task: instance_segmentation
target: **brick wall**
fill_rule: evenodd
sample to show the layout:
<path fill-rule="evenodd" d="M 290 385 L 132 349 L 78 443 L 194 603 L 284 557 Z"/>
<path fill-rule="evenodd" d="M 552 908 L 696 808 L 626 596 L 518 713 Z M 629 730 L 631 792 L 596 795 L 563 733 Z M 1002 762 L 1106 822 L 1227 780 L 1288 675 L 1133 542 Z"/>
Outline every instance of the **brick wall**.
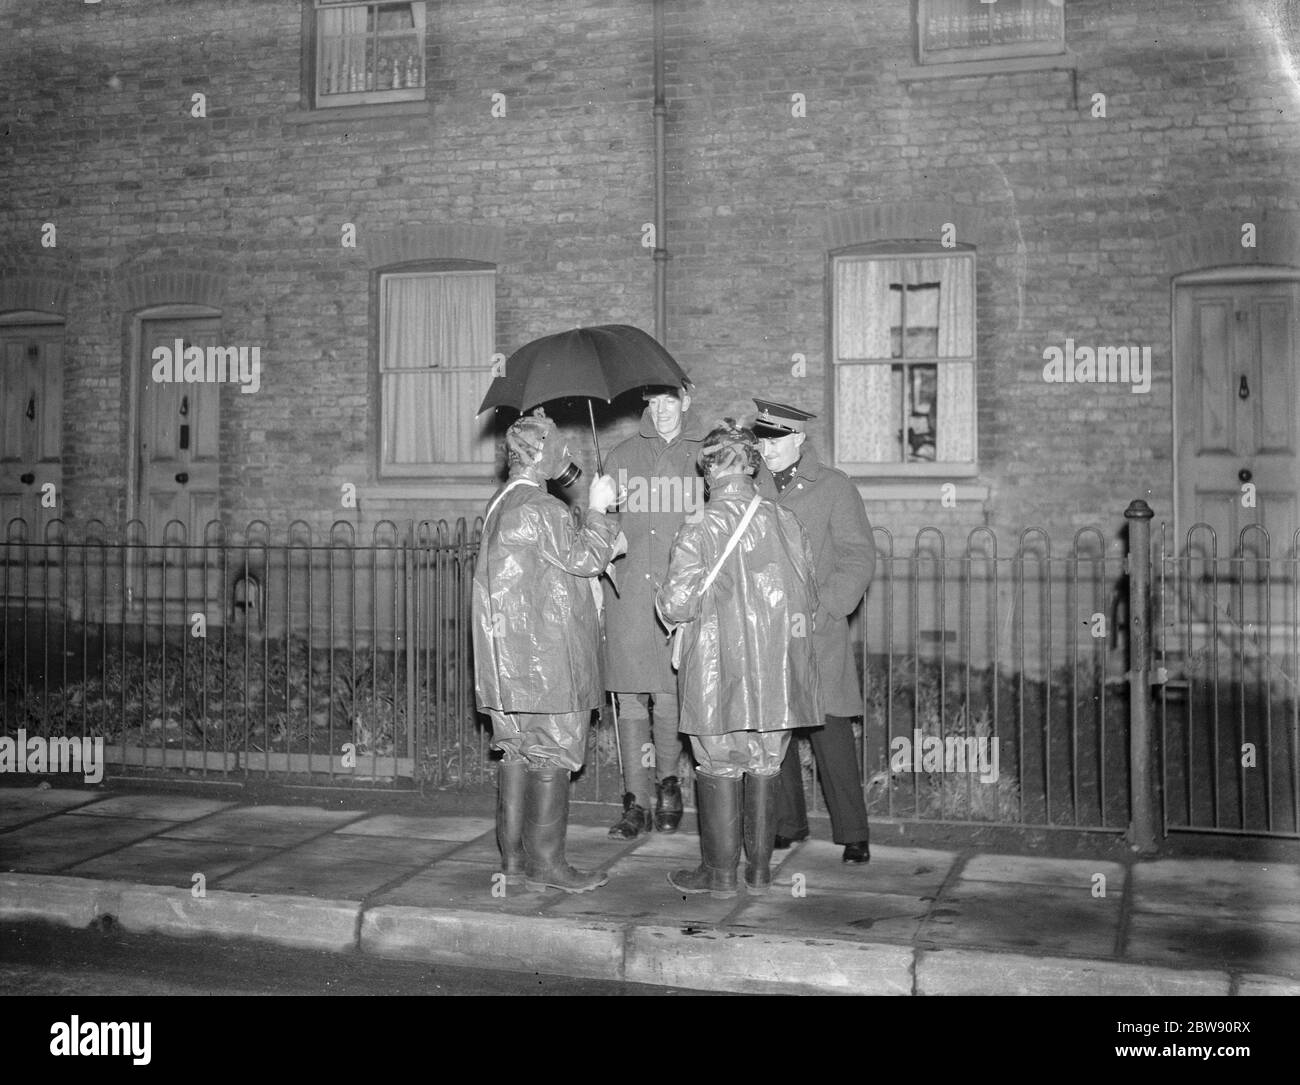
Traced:
<path fill-rule="evenodd" d="M 1298 92 L 1282 53 L 1300 46 L 1279 5 L 1207 0 L 1069 0 L 1066 37 L 1078 69 L 914 80 L 911 6 L 906 0 L 785 5 L 761 0 L 667 0 L 668 345 L 698 380 L 697 410 L 751 417 L 753 392 L 826 411 L 827 253 L 844 240 L 912 234 L 917 223 L 950 221 L 977 248 L 979 476 L 962 482 L 957 508 L 939 505 L 939 479 L 895 495 L 873 488 L 871 517 L 902 541 L 927 522 L 964 533 L 980 523 L 1013 533 L 1032 521 L 1062 537 L 1099 520 L 1117 533 L 1128 500 L 1143 495 L 1163 518 L 1172 511 L 1170 275 L 1210 263 L 1300 262 L 1291 215 L 1300 213 Z M 262 347 L 263 392 L 222 391 L 223 513 L 234 522 L 350 519 L 365 530 L 380 518 L 475 515 L 483 497 L 425 486 L 377 487 L 371 270 L 411 227 L 498 232 L 497 349 L 575 324 L 620 321 L 653 327 L 652 262 L 639 228 L 653 217 L 652 22 L 649 2 L 431 3 L 428 107 L 388 118 L 311 120 L 300 115 L 300 4 L 291 2 L 9 4 L 0 9 L 0 96 L 7 104 L 0 150 L 0 284 L 58 282 L 66 291 L 65 516 L 116 522 L 125 514 L 130 310 L 203 296 L 222 311 L 224 341 Z M 1071 337 L 1081 344 L 1150 344 L 1156 373 L 1148 396 L 1117 386 L 1046 385 L 1041 378 L 1043 349 Z M 1269 224 L 1254 252 L 1237 244 L 1241 221 Z M 340 508 L 341 483 L 356 484 L 360 510 Z M 634 423 L 606 412 L 609 444 Z M 342 223 L 357 224 L 358 248 L 339 245 Z M 56 223 L 58 248 L 41 248 L 40 228 Z M 190 117 L 192 93 L 206 94 L 207 118 Z M 492 93 L 506 95 L 506 117 L 491 117 Z M 1106 94 L 1106 118 L 1092 117 L 1092 94 Z M 807 356 L 806 376 L 791 375 L 793 353 Z M 793 93 L 805 95 L 807 116 L 792 116 Z"/>

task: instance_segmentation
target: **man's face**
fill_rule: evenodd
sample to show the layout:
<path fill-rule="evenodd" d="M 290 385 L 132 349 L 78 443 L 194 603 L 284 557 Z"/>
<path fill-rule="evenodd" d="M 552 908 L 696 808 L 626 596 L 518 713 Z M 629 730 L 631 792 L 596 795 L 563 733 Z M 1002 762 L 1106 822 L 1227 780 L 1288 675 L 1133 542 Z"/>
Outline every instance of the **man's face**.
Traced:
<path fill-rule="evenodd" d="M 798 460 L 806 434 L 802 433 L 794 433 L 779 437 L 759 437 L 760 454 L 769 470 L 776 473 L 789 467 Z"/>
<path fill-rule="evenodd" d="M 677 437 L 682 427 L 682 417 L 685 411 L 689 409 L 690 396 L 683 393 L 680 397 L 676 394 L 662 393 L 646 397 L 646 402 L 650 410 L 652 419 L 658 435 L 666 441 L 670 441 Z"/>

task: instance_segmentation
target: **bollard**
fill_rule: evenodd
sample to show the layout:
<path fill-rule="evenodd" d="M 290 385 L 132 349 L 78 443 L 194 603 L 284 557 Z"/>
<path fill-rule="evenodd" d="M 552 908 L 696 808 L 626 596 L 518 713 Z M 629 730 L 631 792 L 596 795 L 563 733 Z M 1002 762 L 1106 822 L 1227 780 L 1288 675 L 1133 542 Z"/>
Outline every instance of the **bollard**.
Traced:
<path fill-rule="evenodd" d="M 1130 784 L 1131 818 L 1128 834 L 1130 846 L 1140 854 L 1153 854 L 1156 850 L 1158 827 L 1153 772 L 1153 749 L 1150 681 L 1151 643 L 1149 620 L 1150 612 L 1150 522 L 1155 513 L 1144 500 L 1135 499 L 1123 513 L 1128 522 L 1129 632 Z"/>

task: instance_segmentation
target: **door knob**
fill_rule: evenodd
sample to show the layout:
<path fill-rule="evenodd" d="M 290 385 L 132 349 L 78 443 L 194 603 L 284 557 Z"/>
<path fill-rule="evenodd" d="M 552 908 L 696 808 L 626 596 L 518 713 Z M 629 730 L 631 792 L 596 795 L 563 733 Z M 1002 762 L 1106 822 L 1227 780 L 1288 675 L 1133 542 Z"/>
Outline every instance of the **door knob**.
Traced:
<path fill-rule="evenodd" d="M 175 481 L 183 485 L 189 481 L 189 475 L 185 472 L 180 472 L 175 475 Z"/>
<path fill-rule="evenodd" d="M 34 473 L 25 473 L 20 476 L 20 480 L 23 484 L 28 485 L 32 484 L 35 479 Z"/>
<path fill-rule="evenodd" d="M 1238 472 L 1238 480 L 1243 483 L 1249 483 L 1253 477 L 1252 471 L 1247 468 L 1241 468 Z"/>
<path fill-rule="evenodd" d="M 1241 400 L 1249 399 L 1250 393 L 1246 374 L 1241 374 L 1239 384 L 1238 395 Z"/>

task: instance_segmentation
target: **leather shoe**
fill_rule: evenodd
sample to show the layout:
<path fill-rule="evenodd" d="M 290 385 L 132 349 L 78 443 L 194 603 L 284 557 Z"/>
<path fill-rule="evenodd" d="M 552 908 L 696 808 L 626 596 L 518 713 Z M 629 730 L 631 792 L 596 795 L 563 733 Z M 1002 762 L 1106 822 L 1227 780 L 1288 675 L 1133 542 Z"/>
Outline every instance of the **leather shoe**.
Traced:
<path fill-rule="evenodd" d="M 789 849 L 794 843 L 808 839 L 810 830 L 804 829 L 789 837 L 776 834 L 774 841 L 774 849 L 779 850 Z"/>
<path fill-rule="evenodd" d="M 623 797 L 624 810 L 620 819 L 609 829 L 608 836 L 615 839 L 633 839 L 644 833 L 650 833 L 652 822 L 651 813 L 636 802 L 636 795 L 628 791 Z"/>
<path fill-rule="evenodd" d="M 869 842 L 864 840 L 847 844 L 844 849 L 842 863 L 867 863 L 870 859 Z"/>

